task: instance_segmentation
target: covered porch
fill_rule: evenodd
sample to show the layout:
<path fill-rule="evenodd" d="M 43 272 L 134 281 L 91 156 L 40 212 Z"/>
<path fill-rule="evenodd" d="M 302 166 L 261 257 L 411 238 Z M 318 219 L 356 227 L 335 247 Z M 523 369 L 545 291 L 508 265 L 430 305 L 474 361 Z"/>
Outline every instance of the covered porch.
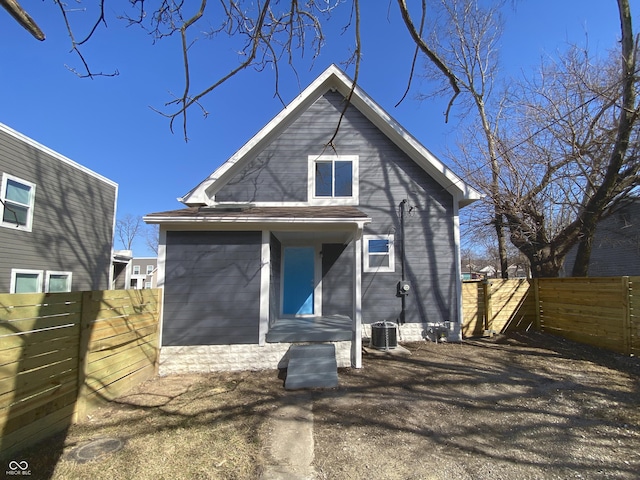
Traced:
<path fill-rule="evenodd" d="M 347 341 L 352 340 L 352 333 L 353 327 L 351 318 L 344 315 L 329 315 L 327 316 L 316 316 L 293 318 L 278 318 L 270 328 L 266 335 L 266 343 L 272 343 L 328 342 Z"/>

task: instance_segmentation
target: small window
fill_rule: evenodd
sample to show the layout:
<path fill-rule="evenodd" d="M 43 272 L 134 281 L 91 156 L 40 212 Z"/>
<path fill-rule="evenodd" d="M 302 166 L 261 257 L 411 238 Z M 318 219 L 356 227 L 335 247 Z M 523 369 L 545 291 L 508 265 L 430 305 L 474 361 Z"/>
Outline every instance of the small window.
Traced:
<path fill-rule="evenodd" d="M 395 272 L 394 239 L 394 235 L 363 235 L 364 255 L 364 259 L 363 272 Z"/>
<path fill-rule="evenodd" d="M 151 275 L 153 273 L 154 267 L 153 265 L 147 265 L 146 269 L 146 273 L 147 275 Z"/>
<path fill-rule="evenodd" d="M 319 156 L 309 156 L 309 185 L 308 192 L 310 204 L 333 204 L 354 205 L 358 203 L 358 156 L 351 155 L 345 156 L 332 156 L 323 155 Z"/>
<path fill-rule="evenodd" d="M 38 270 L 12 269 L 12 275 L 11 280 L 10 293 L 38 293 L 42 291 L 42 286 L 43 272 Z"/>
<path fill-rule="evenodd" d="M 147 289 L 151 289 L 152 287 L 152 283 L 150 282 L 145 282 L 145 284 L 144 288 Z"/>
<path fill-rule="evenodd" d="M 45 291 L 51 293 L 70 292 L 72 283 L 72 272 L 47 272 L 45 286 Z"/>
<path fill-rule="evenodd" d="M 0 195 L 1 202 L 0 207 L 2 214 L 1 226 L 27 231 L 31 231 L 32 227 L 34 200 L 35 196 L 35 185 L 30 182 L 25 181 L 7 174 L 3 174 Z"/>
<path fill-rule="evenodd" d="M 133 274 L 135 275 L 139 275 L 140 273 L 140 265 L 134 265 L 133 268 Z"/>

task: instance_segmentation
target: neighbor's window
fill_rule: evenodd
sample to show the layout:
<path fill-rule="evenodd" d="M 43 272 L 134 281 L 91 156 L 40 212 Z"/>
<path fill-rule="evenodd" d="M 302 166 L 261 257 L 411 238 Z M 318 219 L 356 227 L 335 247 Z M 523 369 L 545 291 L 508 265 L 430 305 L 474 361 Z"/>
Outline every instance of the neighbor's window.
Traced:
<path fill-rule="evenodd" d="M 134 265 L 133 268 L 133 274 L 135 275 L 139 275 L 140 273 L 140 265 Z"/>
<path fill-rule="evenodd" d="M 32 227 L 34 200 L 35 196 L 35 184 L 25 181 L 7 174 L 3 174 L 0 195 L 1 200 L 0 207 L 2 214 L 2 220 L 1 225 L 7 227 L 27 231 L 31 231 Z"/>
<path fill-rule="evenodd" d="M 47 272 L 46 276 L 45 287 L 45 291 L 51 293 L 70 292 L 72 283 L 72 272 Z"/>
<path fill-rule="evenodd" d="M 395 272 L 394 242 L 394 235 L 363 235 L 364 261 L 363 272 Z"/>
<path fill-rule="evenodd" d="M 12 269 L 11 283 L 10 288 L 10 293 L 37 293 L 42 291 L 42 286 L 43 272 L 38 270 Z"/>
<path fill-rule="evenodd" d="M 147 265 L 146 272 L 147 275 L 151 275 L 153 273 L 154 267 L 153 265 Z"/>
<path fill-rule="evenodd" d="M 358 156 L 351 155 L 347 156 L 332 156 L 322 155 L 320 156 L 309 156 L 309 195 L 310 203 L 341 204 L 357 204 L 358 198 Z"/>

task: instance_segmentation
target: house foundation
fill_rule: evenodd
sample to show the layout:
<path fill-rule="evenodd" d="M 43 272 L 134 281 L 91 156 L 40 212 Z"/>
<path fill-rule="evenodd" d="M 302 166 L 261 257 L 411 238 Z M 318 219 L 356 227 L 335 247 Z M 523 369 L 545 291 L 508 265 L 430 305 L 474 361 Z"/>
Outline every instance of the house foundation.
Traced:
<path fill-rule="evenodd" d="M 173 374 L 196 373 L 210 373 L 224 371 L 245 371 L 286 368 L 288 363 L 290 343 L 268 343 L 262 346 L 255 344 L 227 345 L 173 346 L 165 346 L 161 348 L 159 371 L 159 375 L 163 376 Z M 336 359 L 338 367 L 351 367 L 351 341 L 342 341 L 340 342 L 332 342 L 336 348 Z"/>

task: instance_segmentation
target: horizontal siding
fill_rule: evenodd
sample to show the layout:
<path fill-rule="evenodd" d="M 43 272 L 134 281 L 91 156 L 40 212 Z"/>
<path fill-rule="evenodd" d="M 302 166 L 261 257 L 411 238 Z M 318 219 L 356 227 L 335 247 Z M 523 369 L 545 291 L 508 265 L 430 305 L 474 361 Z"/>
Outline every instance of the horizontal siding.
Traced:
<path fill-rule="evenodd" d="M 56 271 L 71 271 L 73 275 L 73 290 L 96 290 L 109 288 L 108 280 L 110 271 L 116 186 L 60 160 L 53 156 L 0 131 L 0 171 L 36 184 L 36 191 L 32 232 L 19 231 L 9 228 L 0 228 L 0 292 L 9 292 L 11 268 L 17 268 Z"/>
<path fill-rule="evenodd" d="M 438 322 L 457 319 L 454 231 L 453 233 L 453 197 L 393 143 L 374 125 L 355 108 L 348 108 L 334 142 L 337 155 L 359 155 L 360 199 L 358 208 L 374 220 L 364 228 L 364 234 L 394 234 L 396 242 L 396 267 L 393 273 L 362 273 L 363 321 L 368 323 L 385 319 L 395 320 L 400 313 L 401 301 L 396 295 L 396 284 L 401 278 L 399 203 L 405 198 L 412 209 L 406 220 L 407 279 L 411 281 L 413 288 L 406 301 L 408 322 Z M 334 134 L 344 106 L 343 98 L 338 92 L 329 92 L 320 98 L 278 135 L 251 163 L 217 194 L 217 200 L 234 201 L 307 201 L 307 159 L 309 155 L 326 153 L 327 142 Z M 343 309 L 346 315 L 352 301 L 346 297 L 349 290 L 337 292 L 334 283 L 324 282 L 327 286 L 323 292 L 324 310 Z M 341 277 L 340 285 L 346 282 Z"/>
<path fill-rule="evenodd" d="M 163 345 L 208 345 L 258 342 L 261 250 L 261 232 L 167 232 Z"/>

